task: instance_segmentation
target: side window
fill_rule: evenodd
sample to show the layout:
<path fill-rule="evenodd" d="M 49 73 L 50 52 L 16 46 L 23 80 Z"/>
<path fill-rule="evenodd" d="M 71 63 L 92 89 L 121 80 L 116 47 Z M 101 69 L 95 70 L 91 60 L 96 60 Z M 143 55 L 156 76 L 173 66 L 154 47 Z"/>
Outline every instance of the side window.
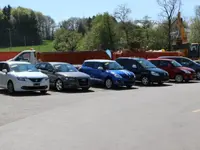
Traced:
<path fill-rule="evenodd" d="M 30 53 L 28 52 L 24 53 L 23 53 L 16 58 L 15 61 L 29 61 L 30 59 Z"/>
<path fill-rule="evenodd" d="M 159 66 L 159 60 L 154 60 L 150 61 L 150 62 L 156 66 Z"/>
<path fill-rule="evenodd" d="M 160 67 L 168 67 L 169 63 L 168 61 L 160 61 Z"/>
<path fill-rule="evenodd" d="M 46 66 L 46 70 L 53 70 L 54 68 L 53 69 L 52 65 L 48 64 Z"/>
<path fill-rule="evenodd" d="M 42 63 L 41 65 L 40 63 L 39 69 L 44 70 L 46 70 L 46 63 Z"/>
<path fill-rule="evenodd" d="M 94 69 L 98 69 L 98 67 L 104 67 L 103 63 L 97 62 L 95 62 L 94 65 Z"/>
<path fill-rule="evenodd" d="M 86 62 L 82 65 L 86 67 L 94 68 L 94 63 L 92 62 Z"/>
<path fill-rule="evenodd" d="M 0 63 L 0 71 L 2 71 L 3 67 L 3 63 Z"/>
<path fill-rule="evenodd" d="M 182 58 L 181 60 L 181 64 L 185 66 L 189 66 L 194 63 L 191 61 L 192 60 Z"/>
<path fill-rule="evenodd" d="M 135 60 L 128 60 L 130 61 L 126 61 L 128 62 L 126 63 L 128 67 L 126 67 L 130 70 L 134 69 L 135 70 L 141 67 Z M 135 68 L 135 66 L 136 66 L 136 67 Z"/>
<path fill-rule="evenodd" d="M 2 67 L 2 70 L 5 69 L 9 72 L 10 70 L 8 64 L 4 63 Z"/>

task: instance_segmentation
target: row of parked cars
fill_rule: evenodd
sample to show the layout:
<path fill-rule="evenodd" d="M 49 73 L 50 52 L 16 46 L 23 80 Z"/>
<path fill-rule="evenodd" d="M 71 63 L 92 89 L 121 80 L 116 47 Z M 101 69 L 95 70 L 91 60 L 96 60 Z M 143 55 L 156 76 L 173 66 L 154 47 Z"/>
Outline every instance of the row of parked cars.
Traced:
<path fill-rule="evenodd" d="M 56 89 L 57 91 L 61 91 L 65 89 L 81 89 L 85 91 L 89 90 L 92 85 L 98 84 L 102 84 L 108 89 L 115 87 L 127 86 L 125 87 L 130 88 L 136 83 L 134 82 L 139 81 L 146 86 L 155 83 L 162 84 L 170 79 L 172 79 L 179 83 L 184 82 L 188 82 L 191 80 L 197 79 L 200 80 L 200 64 L 187 58 L 183 57 L 165 56 L 154 59 L 150 59 L 127 57 L 122 57 L 115 60 L 103 60 L 99 59 L 95 60 L 85 60 L 81 67 L 76 68 L 76 67 L 68 63 L 58 62 L 43 62 L 33 65 L 27 62 L 23 62 L 11 61 L 0 62 L 0 87 L 6 89 L 11 94 L 18 91 L 39 91 L 44 95 L 51 87 Z"/>

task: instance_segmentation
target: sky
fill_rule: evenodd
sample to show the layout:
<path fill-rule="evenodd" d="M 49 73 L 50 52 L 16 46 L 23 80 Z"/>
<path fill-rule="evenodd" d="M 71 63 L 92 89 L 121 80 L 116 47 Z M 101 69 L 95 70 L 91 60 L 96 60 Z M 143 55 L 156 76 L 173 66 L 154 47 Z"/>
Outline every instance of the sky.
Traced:
<path fill-rule="evenodd" d="M 48 15 L 52 17 L 57 23 L 63 20 L 65 20 L 71 17 L 87 17 L 92 16 L 98 13 L 108 12 L 112 14 L 117 6 L 121 4 L 126 4 L 132 11 L 130 18 L 135 19 L 140 19 L 147 15 L 153 20 L 158 20 L 159 18 L 160 9 L 158 5 L 156 0 L 100 0 L 98 1 L 86 0 L 83 1 L 79 0 L 28 0 L 0 0 L 0 8 L 2 8 L 7 5 L 9 4 L 13 7 L 21 6 L 24 7 L 33 9 L 33 10 L 42 12 L 44 15 Z M 200 6 L 200 0 L 182 0 L 183 5 L 181 11 L 182 11 L 182 15 L 185 19 L 189 19 L 190 17 L 194 16 L 194 10 L 195 6 L 199 4 Z"/>

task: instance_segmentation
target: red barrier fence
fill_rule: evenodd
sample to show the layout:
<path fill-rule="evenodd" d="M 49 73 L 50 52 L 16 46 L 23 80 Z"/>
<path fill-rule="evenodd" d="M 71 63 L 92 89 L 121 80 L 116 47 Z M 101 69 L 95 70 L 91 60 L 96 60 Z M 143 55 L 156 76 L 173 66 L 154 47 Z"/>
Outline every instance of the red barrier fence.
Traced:
<path fill-rule="evenodd" d="M 42 61 L 46 61 L 46 62 L 50 61 L 55 62 L 67 62 L 73 64 L 81 64 L 87 59 L 110 59 L 106 52 L 102 51 L 83 51 L 81 52 L 45 52 L 37 53 L 37 58 L 41 60 Z M 133 57 L 152 58 L 156 58 L 160 56 L 183 56 L 183 53 L 177 52 L 135 52 L 125 51 L 123 52 L 113 52 L 112 55 L 114 60 L 119 57 Z M 0 61 L 4 61 L 12 58 L 18 54 L 20 52 L 0 52 Z"/>
<path fill-rule="evenodd" d="M 5 61 L 10 59 L 16 56 L 19 52 L 0 52 L 0 61 Z"/>

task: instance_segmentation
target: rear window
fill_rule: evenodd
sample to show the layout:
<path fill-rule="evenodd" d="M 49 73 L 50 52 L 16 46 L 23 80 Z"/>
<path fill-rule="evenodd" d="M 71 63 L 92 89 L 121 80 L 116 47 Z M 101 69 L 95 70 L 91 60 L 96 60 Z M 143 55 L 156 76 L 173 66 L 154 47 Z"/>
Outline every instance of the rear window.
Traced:
<path fill-rule="evenodd" d="M 95 63 L 93 62 L 86 62 L 82 65 L 84 66 L 94 68 Z"/>

